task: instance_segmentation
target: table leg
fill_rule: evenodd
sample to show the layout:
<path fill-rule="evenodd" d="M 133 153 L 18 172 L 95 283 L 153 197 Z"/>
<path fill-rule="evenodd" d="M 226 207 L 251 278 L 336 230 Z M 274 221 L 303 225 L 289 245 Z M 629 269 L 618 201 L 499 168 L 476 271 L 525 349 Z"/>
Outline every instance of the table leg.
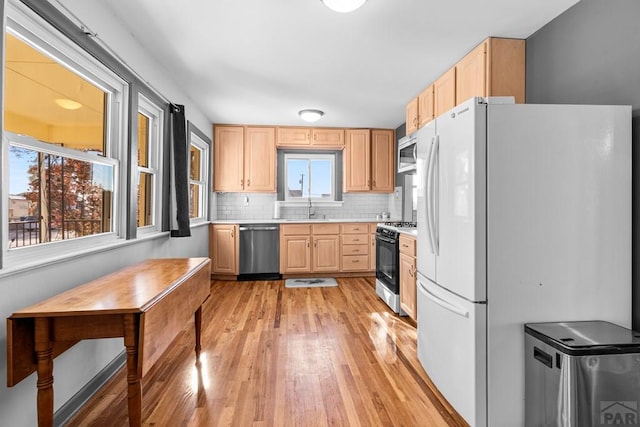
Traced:
<path fill-rule="evenodd" d="M 35 348 L 37 364 L 37 415 L 39 427 L 48 427 L 53 426 L 53 406 L 54 402 L 53 385 L 53 344 L 51 338 L 51 322 L 49 318 L 35 318 Z"/>
<path fill-rule="evenodd" d="M 200 364 L 201 344 L 201 335 L 202 313 L 202 305 L 196 311 L 194 316 L 195 332 L 195 346 L 196 360 L 196 364 Z"/>
<path fill-rule="evenodd" d="M 139 344 L 139 319 L 138 315 L 132 314 L 126 314 L 124 317 L 124 341 L 127 359 L 126 364 L 127 368 L 128 398 L 128 405 L 129 425 L 132 427 L 138 427 L 142 425 L 142 402 L 141 379 L 141 373 L 138 367 L 138 360 L 139 356 L 138 352 Z"/>

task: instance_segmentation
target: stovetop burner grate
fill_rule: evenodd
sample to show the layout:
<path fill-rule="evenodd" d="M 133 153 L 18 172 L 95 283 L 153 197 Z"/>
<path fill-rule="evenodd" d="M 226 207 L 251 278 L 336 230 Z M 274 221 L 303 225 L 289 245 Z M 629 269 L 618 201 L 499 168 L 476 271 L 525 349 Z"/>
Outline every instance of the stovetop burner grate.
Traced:
<path fill-rule="evenodd" d="M 417 226 L 416 222 L 385 222 L 384 225 L 399 228 L 416 228 Z"/>

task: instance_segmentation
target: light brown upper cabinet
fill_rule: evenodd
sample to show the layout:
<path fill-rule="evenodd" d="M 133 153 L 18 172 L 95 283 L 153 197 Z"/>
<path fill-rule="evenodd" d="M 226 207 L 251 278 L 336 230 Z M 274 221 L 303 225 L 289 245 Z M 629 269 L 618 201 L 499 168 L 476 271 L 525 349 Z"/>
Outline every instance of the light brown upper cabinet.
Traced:
<path fill-rule="evenodd" d="M 372 176 L 371 185 L 371 190 L 375 192 L 393 192 L 395 179 L 395 157 L 394 130 L 389 130 L 375 129 L 371 131 L 371 172 Z"/>
<path fill-rule="evenodd" d="M 381 129 L 348 129 L 345 133 L 344 174 L 344 192 L 390 192 L 394 191 L 395 167 L 394 131 Z"/>
<path fill-rule="evenodd" d="M 430 85 L 421 93 L 407 104 L 406 109 L 406 134 L 409 135 L 416 131 L 434 118 L 434 86 Z"/>
<path fill-rule="evenodd" d="M 344 142 L 345 134 L 344 129 L 334 128 L 311 128 L 289 127 L 278 127 L 276 135 L 276 146 L 281 147 L 314 148 L 335 148 L 340 149 L 344 147 Z"/>
<path fill-rule="evenodd" d="M 214 191 L 237 192 L 276 192 L 276 163 L 275 128 L 271 127 L 233 126 L 214 126 Z"/>
<path fill-rule="evenodd" d="M 361 192 L 370 191 L 371 185 L 371 152 L 370 135 L 371 133 L 369 129 L 348 129 L 345 133 L 344 170 L 344 188 L 345 192 Z"/>
<path fill-rule="evenodd" d="M 240 126 L 214 126 L 214 191 L 242 192 L 244 188 L 244 127 Z"/>
<path fill-rule="evenodd" d="M 452 108 L 456 105 L 456 68 L 454 67 L 445 73 L 434 82 L 434 113 L 436 117 Z"/>
<path fill-rule="evenodd" d="M 406 134 L 409 135 L 416 131 L 419 127 L 419 96 L 414 98 L 407 104 L 406 109 L 405 124 L 406 122 Z"/>
<path fill-rule="evenodd" d="M 276 192 L 276 163 L 275 130 L 273 127 L 247 127 L 245 131 L 244 175 L 245 179 L 244 189 L 248 192 Z"/>
<path fill-rule="evenodd" d="M 456 104 L 459 104 L 474 96 L 484 97 L 491 96 L 515 96 L 515 103 L 525 103 L 525 40 L 518 39 L 488 38 L 466 55 L 456 66 Z"/>

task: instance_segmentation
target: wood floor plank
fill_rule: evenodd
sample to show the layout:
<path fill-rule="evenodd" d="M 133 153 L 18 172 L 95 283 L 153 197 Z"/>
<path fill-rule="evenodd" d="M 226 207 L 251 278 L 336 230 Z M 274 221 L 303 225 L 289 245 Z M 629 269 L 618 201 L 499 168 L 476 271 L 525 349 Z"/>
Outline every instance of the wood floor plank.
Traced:
<path fill-rule="evenodd" d="M 143 380 L 143 425 L 148 426 L 252 426 L 270 427 L 291 426 L 466 426 L 464 422 L 439 394 L 417 360 L 415 325 L 391 312 L 375 294 L 373 278 L 338 278 L 339 287 L 317 288 L 284 288 L 284 281 L 231 282 L 212 281 L 212 294 L 203 307 L 202 354 L 199 366 L 195 364 L 193 322 L 189 324 Z M 85 405 L 67 425 L 72 426 L 127 426 L 126 374 L 123 369 Z"/>

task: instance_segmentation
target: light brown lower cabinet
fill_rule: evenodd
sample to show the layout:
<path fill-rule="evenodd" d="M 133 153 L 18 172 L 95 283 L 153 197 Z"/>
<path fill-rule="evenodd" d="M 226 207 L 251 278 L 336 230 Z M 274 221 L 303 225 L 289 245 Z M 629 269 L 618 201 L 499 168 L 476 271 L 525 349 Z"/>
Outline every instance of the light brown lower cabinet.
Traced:
<path fill-rule="evenodd" d="M 400 308 L 413 320 L 417 321 L 416 299 L 417 289 L 416 246 L 416 239 L 402 234 L 399 239 L 400 243 L 399 267 L 400 289 Z"/>
<path fill-rule="evenodd" d="M 369 231 L 375 230 L 375 224 L 361 223 L 319 223 L 315 224 L 280 224 L 280 273 L 285 274 L 326 273 L 346 273 L 369 272 L 375 270 L 375 251 L 371 251 L 376 243 Z"/>
<path fill-rule="evenodd" d="M 312 252 L 312 272 L 338 272 L 340 269 L 340 247 L 339 224 L 313 224 L 311 228 L 313 245 Z"/>
<path fill-rule="evenodd" d="M 280 227 L 281 250 L 280 259 L 280 272 L 284 274 L 338 272 L 340 268 L 339 261 L 339 224 L 285 224 Z"/>
<path fill-rule="evenodd" d="M 212 274 L 229 275 L 237 275 L 239 271 L 239 260 L 238 255 L 239 251 L 238 224 L 212 224 L 209 229 L 210 233 L 209 244 L 209 255 L 212 261 Z"/>

